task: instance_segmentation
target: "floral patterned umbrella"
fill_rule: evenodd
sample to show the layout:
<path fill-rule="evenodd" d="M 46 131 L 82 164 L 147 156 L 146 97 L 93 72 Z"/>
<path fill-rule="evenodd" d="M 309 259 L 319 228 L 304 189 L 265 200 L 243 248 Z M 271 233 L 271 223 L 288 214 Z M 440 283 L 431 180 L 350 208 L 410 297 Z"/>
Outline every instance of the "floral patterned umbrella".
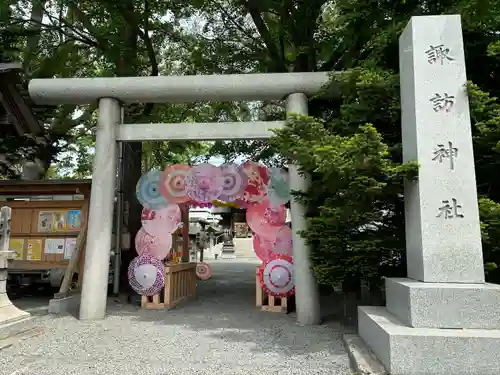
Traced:
<path fill-rule="evenodd" d="M 165 259 L 169 255 L 172 245 L 172 237 L 171 233 L 166 233 L 159 237 L 150 234 L 146 232 L 142 226 L 137 233 L 135 239 L 135 244 L 138 255 L 144 255 L 148 254 L 160 260 Z"/>
<path fill-rule="evenodd" d="M 271 207 L 269 200 L 265 199 L 259 203 L 249 206 L 246 213 L 247 224 L 253 232 L 263 237 L 274 240 L 279 229 L 285 224 L 286 216 L 286 208 L 282 205 L 278 207 Z"/>
<path fill-rule="evenodd" d="M 281 228 L 280 228 L 274 241 L 272 247 L 272 253 L 277 254 L 293 256 L 293 247 L 292 230 L 287 226 L 285 225 Z"/>
<path fill-rule="evenodd" d="M 150 255 L 144 254 L 133 259 L 128 268 L 128 276 L 129 282 L 134 291 L 141 295 L 148 296 L 152 296 L 160 293 L 165 284 L 165 278 L 164 273 L 165 271 L 163 263 L 158 259 Z"/>
<path fill-rule="evenodd" d="M 261 201 L 266 197 L 267 193 L 267 185 L 269 181 L 269 174 L 268 170 L 264 165 L 250 161 L 246 161 L 242 166 L 242 170 L 247 177 L 248 181 L 242 200 L 246 201 L 248 205 L 257 203 Z"/>
<path fill-rule="evenodd" d="M 148 233 L 154 236 L 161 237 L 165 235 L 165 233 L 173 233 L 178 227 L 181 221 L 181 210 L 177 204 L 170 204 L 164 208 L 157 210 L 142 209 L 141 221 L 144 228 Z"/>
<path fill-rule="evenodd" d="M 185 182 L 185 177 L 191 171 L 191 167 L 189 165 L 181 164 L 175 164 L 164 169 L 159 182 L 159 188 L 161 193 L 169 203 L 182 203 L 186 202 L 190 199 L 187 195 L 187 188 Z"/>
<path fill-rule="evenodd" d="M 233 202 L 238 199 L 242 197 L 244 193 L 247 186 L 248 180 L 246 174 L 242 171 L 241 167 L 233 163 L 228 163 L 220 166 L 223 184 L 221 193 L 218 199 L 224 202 Z"/>
<path fill-rule="evenodd" d="M 168 203 L 164 196 L 160 192 L 159 183 L 162 173 L 154 170 L 147 173 L 140 178 L 136 186 L 136 195 L 138 200 L 144 208 L 157 209 L 165 207 Z"/>
<path fill-rule="evenodd" d="M 218 199 L 223 190 L 223 179 L 221 169 L 208 163 L 204 163 L 192 168 L 190 173 L 186 175 L 185 180 L 187 188 L 187 195 L 191 201 L 202 203 L 210 203 L 215 200 Z"/>
<path fill-rule="evenodd" d="M 263 262 L 268 260 L 272 253 L 273 243 L 273 241 L 267 239 L 256 234 L 253 234 L 253 247 L 254 251 L 259 259 L 263 261 Z"/>
<path fill-rule="evenodd" d="M 293 262 L 292 258 L 286 255 L 273 255 L 270 259 L 265 262 L 259 267 L 257 275 L 261 286 L 269 295 L 277 297 L 286 297 L 295 294 L 295 287 L 293 277 Z"/>

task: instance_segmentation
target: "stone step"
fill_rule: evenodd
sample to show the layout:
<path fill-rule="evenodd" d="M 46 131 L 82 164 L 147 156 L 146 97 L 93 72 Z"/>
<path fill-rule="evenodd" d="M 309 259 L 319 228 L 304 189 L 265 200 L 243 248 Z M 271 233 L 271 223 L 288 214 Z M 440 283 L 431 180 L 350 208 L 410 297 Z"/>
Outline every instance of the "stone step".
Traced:
<path fill-rule="evenodd" d="M 19 316 L 8 320 L 0 324 L 0 340 L 4 340 L 11 337 L 23 334 L 34 329 L 34 318 L 27 313 L 28 315 Z"/>

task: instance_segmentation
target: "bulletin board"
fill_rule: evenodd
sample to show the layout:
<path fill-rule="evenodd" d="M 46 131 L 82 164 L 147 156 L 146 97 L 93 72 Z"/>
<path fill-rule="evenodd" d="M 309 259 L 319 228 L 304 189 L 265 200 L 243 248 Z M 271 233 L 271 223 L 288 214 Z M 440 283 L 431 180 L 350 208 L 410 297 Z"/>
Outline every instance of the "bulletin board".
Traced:
<path fill-rule="evenodd" d="M 59 184 L 52 182 L 48 183 L 38 182 L 33 185 L 26 183 L 20 186 L 16 189 L 4 181 L 0 183 L 0 195 L 19 195 L 21 191 L 26 195 L 33 196 L 39 194 L 83 194 L 84 200 L 44 200 L 22 201 L 2 201 L 0 205 L 12 207 L 12 224 L 9 248 L 15 251 L 14 259 L 9 265 L 9 269 L 16 270 L 50 269 L 57 268 L 66 268 L 75 248 L 77 237 L 87 218 L 90 189 L 90 181 L 72 184 L 67 182 Z M 83 262 L 81 262 L 80 270 L 83 270 Z M 82 253 L 80 260 L 84 258 Z"/>

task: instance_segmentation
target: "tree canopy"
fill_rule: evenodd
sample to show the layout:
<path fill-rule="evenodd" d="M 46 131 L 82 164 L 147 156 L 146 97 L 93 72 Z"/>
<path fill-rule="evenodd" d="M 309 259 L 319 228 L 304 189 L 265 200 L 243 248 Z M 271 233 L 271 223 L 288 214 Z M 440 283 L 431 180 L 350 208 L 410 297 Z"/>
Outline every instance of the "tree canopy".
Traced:
<path fill-rule="evenodd" d="M 292 156 L 316 182 L 304 198 L 310 207 L 310 230 L 304 234 L 313 247 L 314 267 L 319 281 L 332 286 L 349 276 L 377 280 L 380 275 L 404 272 L 404 234 L 402 177 L 415 174 L 415 165 L 401 165 L 401 136 L 398 65 L 398 38 L 411 16 L 459 13 L 462 17 L 473 127 L 474 147 L 485 260 L 490 280 L 499 279 L 494 265 L 499 261 L 500 225 L 500 182 L 495 177 L 499 166 L 500 107 L 500 3 L 496 0 L 200 0 L 132 0 L 95 2 L 86 0 L 7 0 L 0 5 L 1 57 L 5 60 L 21 60 L 26 71 L 26 80 L 42 77 L 77 77 L 246 73 L 255 72 L 287 72 L 330 71 L 340 96 L 333 100 L 310 98 L 309 118 L 295 118 L 270 142 L 254 141 L 133 143 L 127 146 L 125 158 L 132 182 L 145 169 L 179 161 L 188 162 L 201 157 L 218 156 L 230 161 L 242 155 L 267 162 L 282 163 Z M 96 119 L 95 106 L 39 107 L 35 110 L 46 128 L 50 141 L 45 148 L 37 149 L 37 156 L 44 162 L 50 176 L 82 177 L 90 175 Z M 199 122 L 284 119 L 283 102 L 249 103 L 142 104 L 126 107 L 125 122 Z M 5 149 L 15 157 L 18 146 L 11 144 Z M 127 196 L 132 203 L 134 194 L 131 190 Z"/>

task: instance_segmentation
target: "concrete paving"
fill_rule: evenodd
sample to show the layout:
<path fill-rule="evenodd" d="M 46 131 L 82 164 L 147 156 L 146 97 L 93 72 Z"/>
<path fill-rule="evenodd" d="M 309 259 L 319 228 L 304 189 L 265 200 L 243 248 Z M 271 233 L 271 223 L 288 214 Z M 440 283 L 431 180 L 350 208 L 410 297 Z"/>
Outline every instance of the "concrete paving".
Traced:
<path fill-rule="evenodd" d="M 344 331 L 338 323 L 314 327 L 301 327 L 296 324 L 294 314 L 287 315 L 262 312 L 255 306 L 255 271 L 258 261 L 247 251 L 238 251 L 239 257 L 233 260 L 210 260 L 215 274 L 211 280 L 199 283 L 198 298 L 170 311 L 148 311 L 110 299 L 108 303 L 109 316 L 105 320 L 96 322 L 81 322 L 70 316 L 57 317 L 45 314 L 44 305 L 40 301 L 16 300 L 18 306 L 27 308 L 35 314 L 37 328 L 32 335 L 21 337 L 6 348 L 0 351 L 0 375 L 115 375 L 217 374 L 222 375 L 253 374 L 284 374 L 288 375 L 311 374 L 353 374 L 340 336 Z"/>

